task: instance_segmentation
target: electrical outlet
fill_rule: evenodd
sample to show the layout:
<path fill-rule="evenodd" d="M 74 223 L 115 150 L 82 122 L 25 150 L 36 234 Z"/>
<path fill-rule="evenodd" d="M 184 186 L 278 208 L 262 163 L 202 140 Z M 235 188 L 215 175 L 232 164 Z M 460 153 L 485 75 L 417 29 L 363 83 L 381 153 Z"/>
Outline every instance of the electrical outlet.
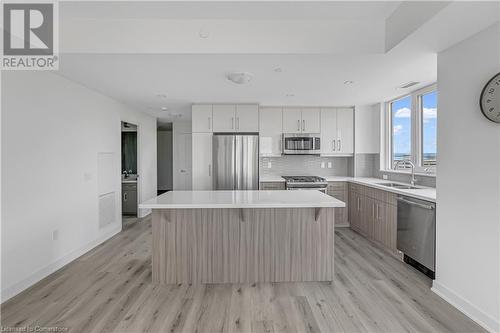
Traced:
<path fill-rule="evenodd" d="M 325 168 L 325 162 L 321 162 L 321 168 Z"/>
<path fill-rule="evenodd" d="M 331 170 L 332 166 L 332 162 L 328 162 L 328 168 L 330 168 Z"/>
<path fill-rule="evenodd" d="M 53 230 L 52 235 L 52 239 L 55 240 L 53 241 L 58 240 L 59 236 L 59 232 L 56 228 L 56 230 Z"/>
<path fill-rule="evenodd" d="M 385 180 L 389 179 L 388 178 L 388 175 L 385 174 L 381 177 Z"/>
<path fill-rule="evenodd" d="M 267 162 L 267 168 L 270 169 L 272 168 L 272 162 Z"/>

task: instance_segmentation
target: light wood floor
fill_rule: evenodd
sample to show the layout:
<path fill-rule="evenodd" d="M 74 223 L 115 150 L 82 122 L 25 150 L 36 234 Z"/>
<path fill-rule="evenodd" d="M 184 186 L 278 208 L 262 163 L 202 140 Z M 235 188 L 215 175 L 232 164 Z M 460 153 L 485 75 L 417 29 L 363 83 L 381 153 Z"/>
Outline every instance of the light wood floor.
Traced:
<path fill-rule="evenodd" d="M 151 282 L 150 248 L 151 244 L 151 225 L 150 218 L 128 226 L 121 233 L 1 306 L 2 326 L 51 326 L 68 327 L 71 332 L 321 332 L 484 332 L 477 325 L 430 291 L 430 280 L 406 265 L 389 256 L 349 229 L 336 229 L 335 244 L 335 280 L 331 283 L 277 283 L 193 286 L 183 285 L 153 286 Z"/>

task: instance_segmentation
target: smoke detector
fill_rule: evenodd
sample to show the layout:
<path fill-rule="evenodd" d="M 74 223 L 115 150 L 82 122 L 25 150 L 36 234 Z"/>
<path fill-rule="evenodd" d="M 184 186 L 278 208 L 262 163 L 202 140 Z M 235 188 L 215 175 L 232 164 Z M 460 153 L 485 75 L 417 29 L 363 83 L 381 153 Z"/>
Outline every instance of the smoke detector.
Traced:
<path fill-rule="evenodd" d="M 246 84 L 250 82 L 252 80 L 253 76 L 251 73 L 245 72 L 232 72 L 226 75 L 227 79 L 237 84 Z"/>

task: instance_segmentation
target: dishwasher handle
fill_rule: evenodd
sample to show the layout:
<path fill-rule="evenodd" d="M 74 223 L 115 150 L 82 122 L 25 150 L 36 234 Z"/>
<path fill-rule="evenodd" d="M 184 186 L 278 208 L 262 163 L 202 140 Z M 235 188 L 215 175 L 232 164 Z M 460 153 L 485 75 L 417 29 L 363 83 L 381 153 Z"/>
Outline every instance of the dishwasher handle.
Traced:
<path fill-rule="evenodd" d="M 427 205 L 412 201 L 408 200 L 403 197 L 397 197 L 397 201 L 402 202 L 407 204 L 412 205 L 419 207 L 423 209 L 429 210 L 433 210 L 436 208 L 432 205 Z"/>

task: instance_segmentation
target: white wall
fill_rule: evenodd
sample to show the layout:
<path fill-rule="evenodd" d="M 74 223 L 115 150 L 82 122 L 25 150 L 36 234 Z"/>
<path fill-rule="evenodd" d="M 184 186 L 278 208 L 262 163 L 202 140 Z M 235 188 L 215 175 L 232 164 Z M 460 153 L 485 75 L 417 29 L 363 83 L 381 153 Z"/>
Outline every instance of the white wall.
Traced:
<path fill-rule="evenodd" d="M 491 331 L 500 331 L 499 321 L 500 311 L 500 126 L 483 117 L 478 106 L 480 93 L 484 85 L 492 76 L 500 71 L 500 24 L 490 28 L 438 54 L 438 90 L 439 94 L 438 133 L 438 152 L 439 156 L 437 186 L 437 220 L 436 279 L 433 285 L 433 290 L 475 320 Z"/>
<path fill-rule="evenodd" d="M 380 104 L 373 105 L 359 105 L 355 106 L 355 154 L 380 153 Z"/>
<path fill-rule="evenodd" d="M 172 190 L 172 160 L 173 158 L 172 131 L 158 131 L 157 134 L 158 162 L 157 160 L 158 168 L 157 166 L 158 174 L 158 190 Z"/>
<path fill-rule="evenodd" d="M 156 120 L 144 114 L 132 111 L 123 105 L 73 82 L 48 72 L 19 71 L 2 73 L 2 174 L 1 299 L 6 300 L 121 230 L 120 140 L 120 121 L 125 121 L 139 125 L 139 150 L 140 194 L 143 200 L 154 196 L 156 191 Z M 116 221 L 99 230 L 98 215 L 97 152 L 113 152 L 115 156 L 116 177 L 111 183 L 116 196 Z M 54 230 L 58 230 L 58 240 L 53 240 Z"/>
<path fill-rule="evenodd" d="M 192 166 L 192 160 L 191 153 L 192 149 L 191 144 L 192 134 L 190 121 L 177 121 L 173 123 L 173 190 L 192 190 L 192 180 L 191 176 Z"/>

